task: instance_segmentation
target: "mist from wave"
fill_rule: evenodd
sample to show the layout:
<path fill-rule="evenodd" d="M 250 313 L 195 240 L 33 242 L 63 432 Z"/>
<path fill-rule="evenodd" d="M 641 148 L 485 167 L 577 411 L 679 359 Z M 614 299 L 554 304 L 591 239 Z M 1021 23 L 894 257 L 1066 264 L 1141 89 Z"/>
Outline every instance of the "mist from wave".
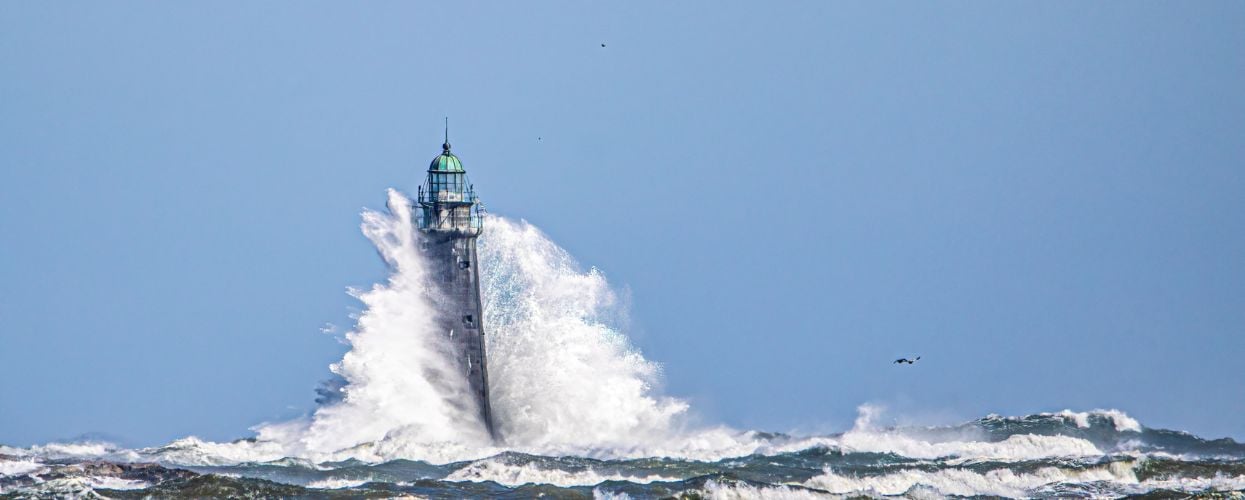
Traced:
<path fill-rule="evenodd" d="M 707 457 L 751 452 L 762 444 L 749 433 L 721 427 L 695 428 L 689 424 L 687 402 L 660 393 L 660 367 L 633 348 L 622 329 L 628 315 L 624 304 L 598 269 L 583 270 L 569 254 L 531 224 L 489 215 L 479 248 L 493 411 L 501 442 L 489 441 L 464 381 L 455 371 L 452 348 L 436 326 L 435 294 L 412 221 L 411 200 L 390 189 L 387 211 L 364 211 L 362 231 L 391 269 L 387 281 L 351 293 L 365 305 L 353 329 L 344 336 L 351 350 L 329 369 L 342 380 L 333 397 L 307 418 L 257 426 L 255 439 L 234 443 L 182 442 L 180 448 L 196 448 L 222 461 L 298 457 L 324 461 L 353 458 L 370 461 L 405 459 L 445 462 L 486 457 L 507 450 L 546 455 L 569 454 L 607 458 L 653 456 Z"/>
<path fill-rule="evenodd" d="M 1181 432 L 1150 428 L 1117 410 L 1064 411 L 1015 417 L 989 416 L 954 426 L 882 426 L 883 408 L 863 404 L 851 429 L 838 434 L 803 436 L 696 425 L 686 401 L 661 393 L 661 367 L 645 358 L 626 338 L 627 305 L 597 268 L 583 269 L 569 254 L 530 223 L 489 215 L 479 245 L 493 409 L 502 442 L 490 441 L 464 381 L 452 362 L 453 350 L 436 327 L 435 295 L 414 229 L 410 199 L 390 189 L 387 211 L 364 211 L 361 228 L 391 270 L 385 282 L 351 292 L 365 306 L 345 338 L 351 349 L 329 368 L 341 382 L 328 387 L 325 402 L 304 419 L 256 425 L 254 438 L 216 443 L 191 436 L 152 448 L 129 449 L 102 442 L 52 443 L 24 448 L 0 446 L 0 492 L 70 494 L 105 490 L 110 496 L 175 494 L 206 481 L 214 490 L 273 496 L 304 496 L 308 491 L 465 496 L 550 494 L 661 496 L 692 493 L 713 497 L 802 497 L 835 494 L 899 495 L 1108 496 L 1160 490 L 1187 492 L 1245 490 L 1245 446 L 1230 439 L 1209 440 Z"/>

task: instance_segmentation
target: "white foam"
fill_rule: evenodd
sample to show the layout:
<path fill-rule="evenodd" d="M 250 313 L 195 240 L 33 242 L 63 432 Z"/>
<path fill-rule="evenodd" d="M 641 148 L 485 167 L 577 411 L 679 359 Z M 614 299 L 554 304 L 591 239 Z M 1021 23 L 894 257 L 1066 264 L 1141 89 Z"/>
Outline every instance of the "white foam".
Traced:
<path fill-rule="evenodd" d="M 858 407 L 858 416 L 852 429 L 842 435 L 803 438 L 757 446 L 757 452 L 770 453 L 793 452 L 818 446 L 850 452 L 890 453 L 916 459 L 959 458 L 969 460 L 1015 461 L 1062 457 L 1089 457 L 1100 456 L 1105 454 L 1088 440 L 1067 436 L 1048 436 L 1025 434 L 1013 435 L 1002 441 L 989 441 L 980 436 L 971 434 L 949 437 L 943 433 L 931 433 L 919 428 L 878 428 L 875 423 L 884 411 L 879 407 L 866 404 Z"/>
<path fill-rule="evenodd" d="M 1140 423 L 1123 412 L 1115 409 L 1105 410 L 1099 409 L 1087 412 L 1076 412 L 1066 409 L 1056 413 L 1046 413 L 1040 414 L 1046 416 L 1057 416 L 1073 422 L 1080 428 L 1090 428 L 1090 416 L 1096 416 L 1105 418 L 1113 423 L 1115 429 L 1120 432 L 1141 432 L 1142 429 Z"/>
<path fill-rule="evenodd" d="M 633 497 L 623 492 L 612 492 L 604 491 L 599 488 L 596 488 L 592 491 L 594 500 L 629 500 Z"/>
<path fill-rule="evenodd" d="M 38 470 L 44 467 L 42 464 L 33 460 L 0 460 L 0 477 L 7 476 L 16 476 L 25 475 Z"/>
<path fill-rule="evenodd" d="M 1123 412 L 1112 409 L 1110 410 L 1095 410 L 1094 413 L 1105 416 L 1112 420 L 1117 431 L 1123 432 L 1127 431 L 1134 432 L 1142 432 L 1142 427 L 1139 421 L 1130 417 Z"/>
<path fill-rule="evenodd" d="M 656 481 L 668 481 L 682 479 L 657 475 L 639 475 L 612 473 L 602 474 L 590 468 L 578 471 L 571 471 L 553 468 L 543 468 L 533 464 L 514 465 L 490 459 L 475 462 L 452 473 L 445 479 L 449 481 L 469 481 L 474 482 L 493 481 L 506 486 L 515 486 L 527 484 L 548 484 L 562 487 L 577 486 L 592 486 L 607 481 L 625 481 L 642 484 L 646 484 Z"/>
<path fill-rule="evenodd" d="M 48 459 L 84 458 L 95 458 L 108 456 L 121 449 L 115 445 L 107 442 L 87 441 L 86 442 L 52 443 L 32 446 L 29 450 L 29 454 L 38 457 Z"/>
<path fill-rule="evenodd" d="M 339 489 L 356 487 L 372 481 L 372 478 L 362 479 L 348 479 L 330 478 L 310 482 L 306 486 L 310 488 L 323 489 Z"/>
<path fill-rule="evenodd" d="M 100 476 L 82 477 L 67 477 L 37 482 L 33 485 L 14 488 L 7 490 L 0 488 L 0 494 L 14 494 L 18 497 L 57 498 L 103 498 L 98 494 L 94 492 L 95 488 L 126 490 L 142 489 L 151 486 L 149 482 L 130 480 L 109 476 Z"/>
<path fill-rule="evenodd" d="M 29 450 L 22 448 L 17 448 L 1 444 L 0 443 L 0 455 L 15 456 L 23 456 L 29 453 Z"/>
<path fill-rule="evenodd" d="M 1138 481 L 1134 471 L 1137 462 L 1114 462 L 1110 464 L 1082 469 L 1070 469 L 1055 467 L 1044 467 L 1030 473 L 1020 473 L 1007 469 L 996 469 L 981 473 L 966 469 L 955 468 L 932 471 L 910 469 L 877 476 L 850 476 L 837 474 L 828 468 L 823 474 L 806 481 L 804 486 L 842 495 L 903 495 L 917 488 L 929 488 L 941 495 L 974 496 L 998 496 L 1014 498 L 1046 496 L 1052 486 L 1095 483 L 1123 494 L 1140 494 L 1160 489 L 1194 493 L 1210 490 L 1217 491 L 1237 491 L 1245 489 L 1245 475 L 1233 477 L 1222 476 Z"/>
<path fill-rule="evenodd" d="M 1103 452 L 1087 440 L 1065 436 L 1013 435 L 1000 442 L 978 441 L 928 441 L 907 435 L 902 431 L 880 432 L 861 432 L 853 430 L 843 435 L 838 444 L 845 451 L 885 453 L 892 453 L 911 458 L 929 459 L 952 457 L 1006 461 L 1031 460 L 1041 458 L 1102 456 Z"/>
<path fill-rule="evenodd" d="M 1012 461 L 1067 457 L 1097 457 L 1105 454 L 1088 440 L 1068 436 L 1014 435 L 1002 441 L 994 442 L 966 435 L 953 440 L 940 433 L 926 433 L 920 428 L 874 429 L 872 422 L 879 410 L 866 405 L 861 407 L 855 428 L 841 435 L 787 438 L 773 440 L 760 438 L 755 432 L 742 432 L 724 427 L 684 430 L 674 427 L 645 435 L 637 434 L 631 442 L 616 438 L 610 446 L 589 441 L 581 443 L 569 438 L 561 442 L 511 443 L 511 449 L 545 456 L 572 455 L 602 458 L 670 457 L 709 461 L 758 453 L 770 455 L 823 447 L 849 452 L 891 453 L 915 459 L 957 458 L 961 461 L 987 460 Z M 283 443 L 294 441 L 302 430 L 294 423 L 288 423 L 292 436 L 272 441 L 261 440 L 230 443 L 213 443 L 186 437 L 159 449 L 143 450 L 146 459 L 185 465 L 222 465 L 246 462 L 268 462 L 288 455 L 290 451 Z M 402 430 L 388 434 L 385 439 L 317 456 L 318 461 L 352 458 L 373 462 L 380 462 L 398 458 L 421 459 L 435 462 L 437 457 L 468 457 L 479 454 L 497 454 L 502 448 L 474 447 L 459 443 L 431 443 L 405 439 Z M 269 432 L 282 426 L 266 427 Z"/>
<path fill-rule="evenodd" d="M 96 441 L 84 441 L 80 442 L 57 442 L 40 445 L 35 445 L 28 448 L 16 448 L 5 446 L 0 446 L 0 455 L 25 459 L 33 459 L 42 461 L 67 459 L 74 460 L 93 459 L 126 462 L 138 460 L 141 454 L 137 451 L 123 448 L 111 443 Z"/>
<path fill-rule="evenodd" d="M 240 441 L 228 443 L 216 443 L 191 436 L 179 439 L 160 447 L 141 450 L 136 460 L 148 460 L 171 464 L 207 466 L 232 465 L 249 462 L 267 462 L 287 457 L 286 448 L 279 443 L 268 441 Z"/>
<path fill-rule="evenodd" d="M 1192 493 L 1202 492 L 1207 490 L 1224 492 L 1245 490 L 1245 475 L 1231 476 L 1217 475 L 1213 477 L 1179 478 L 1159 480 L 1148 480 L 1141 483 L 1136 487 L 1129 490 L 1130 494 L 1139 494 L 1159 489 L 1166 489 Z"/>
<path fill-rule="evenodd" d="M 118 490 L 128 490 L 143 489 L 151 486 L 151 483 L 139 480 L 132 480 L 109 476 L 92 476 L 85 479 L 86 484 L 92 488 L 100 488 Z"/>
<path fill-rule="evenodd" d="M 1104 481 L 1120 484 L 1137 484 L 1136 476 L 1126 464 L 1116 463 L 1109 466 L 1095 467 L 1083 470 L 1071 470 L 1049 467 L 1039 469 L 1032 473 L 1019 473 L 1006 469 L 996 469 L 983 473 L 959 468 L 930 471 L 911 469 L 878 476 L 846 476 L 837 474 L 830 470 L 805 482 L 805 486 L 839 494 L 890 495 L 901 495 L 916 487 L 923 486 L 934 490 L 943 495 L 974 496 L 987 495 L 1017 498 L 1031 496 L 1030 491 L 1045 486 L 1060 483 L 1082 483 L 1096 481 Z"/>
<path fill-rule="evenodd" d="M 774 500 L 797 500 L 826 498 L 828 495 L 817 492 L 781 486 L 767 487 L 756 487 L 744 484 L 724 484 L 711 480 L 706 482 L 703 492 L 706 497 L 714 499 L 733 500 L 747 500 L 751 499 Z"/>
<path fill-rule="evenodd" d="M 1074 412 L 1066 409 L 1054 414 L 1041 414 L 1044 415 L 1063 417 L 1064 419 L 1073 421 L 1078 428 L 1086 428 L 1090 427 L 1089 418 L 1089 412 Z"/>

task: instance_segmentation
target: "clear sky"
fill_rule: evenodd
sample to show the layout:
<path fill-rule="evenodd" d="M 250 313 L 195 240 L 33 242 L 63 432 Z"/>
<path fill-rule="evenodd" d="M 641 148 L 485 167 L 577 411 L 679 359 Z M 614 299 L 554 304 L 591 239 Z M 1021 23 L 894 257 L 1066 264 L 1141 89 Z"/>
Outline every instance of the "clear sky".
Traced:
<path fill-rule="evenodd" d="M 451 117 L 451 141 L 491 212 L 534 222 L 588 266 L 597 266 L 632 297 L 632 338 L 648 357 L 665 364 L 666 393 L 689 398 L 705 420 L 745 428 L 805 432 L 846 430 L 861 403 L 885 404 L 898 422 L 940 422 L 1068 409 L 1119 408 L 1150 426 L 1245 438 L 1245 2 L 616 2 L 437 3 L 4 2 L 0 15 L 0 442 L 18 446 L 98 432 L 140 446 L 192 434 L 211 439 L 243 438 L 254 423 L 297 416 L 311 408 L 314 387 L 345 347 L 319 330 L 327 323 L 348 329 L 355 302 L 343 290 L 384 279 L 385 268 L 358 228 L 361 207 L 382 207 L 389 185 L 412 191 L 441 143 L 442 117 Z M 890 360 L 916 354 L 921 363 L 897 368 Z"/>

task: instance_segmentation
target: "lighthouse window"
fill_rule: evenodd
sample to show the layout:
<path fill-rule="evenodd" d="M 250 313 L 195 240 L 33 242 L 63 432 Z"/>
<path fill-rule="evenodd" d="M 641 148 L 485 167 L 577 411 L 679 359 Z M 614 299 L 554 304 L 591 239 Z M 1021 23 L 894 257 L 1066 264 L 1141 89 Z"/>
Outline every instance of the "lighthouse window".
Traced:
<path fill-rule="evenodd" d="M 470 267 L 470 261 L 464 260 L 459 262 L 459 265 L 460 269 L 469 269 Z"/>
<path fill-rule="evenodd" d="M 464 187 L 464 182 L 462 174 L 454 173 L 436 173 L 431 175 L 431 192 L 438 192 L 447 191 L 454 192 L 461 192 Z"/>
<path fill-rule="evenodd" d="M 465 325 L 469 327 L 473 326 L 473 316 L 471 315 L 464 315 L 463 317 L 463 321 Z"/>

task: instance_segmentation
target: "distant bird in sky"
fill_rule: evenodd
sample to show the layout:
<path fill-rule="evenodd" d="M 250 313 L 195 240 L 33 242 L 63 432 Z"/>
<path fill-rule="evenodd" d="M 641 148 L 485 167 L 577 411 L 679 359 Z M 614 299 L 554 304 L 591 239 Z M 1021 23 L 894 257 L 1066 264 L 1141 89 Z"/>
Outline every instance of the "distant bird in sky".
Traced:
<path fill-rule="evenodd" d="M 606 45 L 607 44 L 603 43 L 601 45 L 602 48 L 606 47 Z"/>
<path fill-rule="evenodd" d="M 922 358 L 918 356 L 914 359 L 902 358 L 898 359 L 893 362 L 895 364 L 913 364 Z"/>

